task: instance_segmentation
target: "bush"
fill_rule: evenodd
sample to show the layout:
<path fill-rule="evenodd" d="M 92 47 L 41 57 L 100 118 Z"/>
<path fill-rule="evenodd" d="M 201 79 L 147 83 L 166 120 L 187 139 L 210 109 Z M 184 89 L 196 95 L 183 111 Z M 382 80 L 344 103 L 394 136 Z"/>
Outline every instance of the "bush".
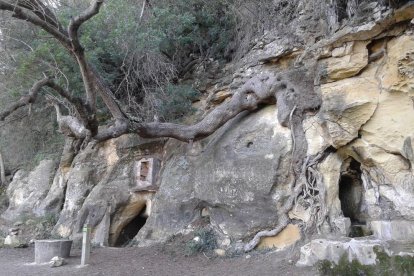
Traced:
<path fill-rule="evenodd" d="M 160 102 L 162 104 L 158 107 L 159 109 L 159 113 L 162 119 L 176 121 L 193 112 L 192 102 L 196 100 L 200 95 L 198 91 L 187 85 L 168 85 L 162 98 Z"/>
<path fill-rule="evenodd" d="M 206 253 L 210 252 L 216 248 L 217 246 L 217 242 L 215 234 L 213 230 L 204 228 L 200 230 L 199 230 L 194 233 L 194 239 L 191 240 L 186 243 L 185 251 L 185 255 L 189 256 L 194 255 L 198 253 Z"/>
<path fill-rule="evenodd" d="M 187 101 L 188 97 L 180 95 L 187 93 L 170 87 L 182 70 L 194 59 L 221 58 L 232 36 L 233 18 L 226 0 L 207 1 L 201 0 L 165 0 L 157 1 L 148 6 L 145 16 L 140 20 L 141 5 L 134 0 L 124 0 L 122 1 L 106 1 L 100 13 L 81 27 L 81 41 L 88 59 L 124 104 L 128 112 L 144 121 L 152 120 L 155 115 L 174 120 L 183 111 L 179 104 L 168 105 L 172 111 L 157 110 L 158 105 L 153 104 L 163 100 L 157 90 L 167 94 L 178 93 L 171 98 Z M 4 28 L 4 34 L 12 33 L 14 37 L 20 37 L 22 43 L 6 36 L 2 41 L 12 53 L 13 59 L 7 60 L 8 66 L 0 69 L 4 75 L 9 93 L 14 95 L 25 94 L 35 80 L 42 78 L 42 73 L 47 72 L 57 76 L 57 81 L 76 95 L 84 95 L 84 89 L 77 64 L 60 44 L 39 29 L 26 26 L 20 21 L 16 22 L 10 18 Z M 78 1 L 77 6 L 61 5 L 54 8 L 59 19 L 66 25 L 72 17 L 82 11 L 87 5 L 87 1 Z M 0 59 L 8 59 L 9 55 L 0 54 Z M 98 101 L 99 108 L 103 108 L 103 103 Z M 183 106 L 188 107 L 189 102 L 183 102 Z"/>
<path fill-rule="evenodd" d="M 414 267 L 414 257 L 410 256 L 389 256 L 384 252 L 377 248 L 373 250 L 377 256 L 377 265 L 364 265 L 355 259 L 349 263 L 347 253 L 342 257 L 337 265 L 327 260 L 321 261 L 317 263 L 317 268 L 320 275 L 333 276 L 341 275 L 342 276 L 352 276 L 356 275 L 377 276 L 382 275 L 386 276 L 399 275 L 413 275 Z"/>

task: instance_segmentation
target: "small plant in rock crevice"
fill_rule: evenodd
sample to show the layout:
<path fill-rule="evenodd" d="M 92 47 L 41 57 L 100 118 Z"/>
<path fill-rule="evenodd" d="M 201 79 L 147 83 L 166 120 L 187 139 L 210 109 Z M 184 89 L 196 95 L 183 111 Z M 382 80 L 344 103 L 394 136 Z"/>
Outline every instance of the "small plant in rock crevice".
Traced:
<path fill-rule="evenodd" d="M 203 229 L 198 230 L 194 232 L 194 238 L 186 243 L 185 246 L 185 255 L 188 256 L 194 255 L 198 253 L 207 253 L 213 251 L 217 246 L 217 239 L 215 234 L 213 230 L 211 229 L 201 228 Z"/>

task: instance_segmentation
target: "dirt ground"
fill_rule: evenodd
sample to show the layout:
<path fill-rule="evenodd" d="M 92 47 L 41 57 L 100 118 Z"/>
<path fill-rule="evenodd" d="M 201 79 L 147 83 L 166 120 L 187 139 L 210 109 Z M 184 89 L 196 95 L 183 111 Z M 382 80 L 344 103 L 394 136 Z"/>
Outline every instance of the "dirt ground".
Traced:
<path fill-rule="evenodd" d="M 97 248 L 92 250 L 90 264 L 85 267 L 79 267 L 80 261 L 80 250 L 73 250 L 67 264 L 61 267 L 52 268 L 47 265 L 34 265 L 34 247 L 19 249 L 0 249 L 0 275 L 10 276 L 37 275 L 89 275 L 141 275 L 161 276 L 188 275 L 269 275 L 317 275 L 315 268 L 299 268 L 294 265 L 298 257 L 290 252 L 254 252 L 250 254 L 234 257 L 208 257 L 201 253 L 191 257 L 165 247 L 159 247 L 139 248 L 135 247 L 123 248 Z"/>

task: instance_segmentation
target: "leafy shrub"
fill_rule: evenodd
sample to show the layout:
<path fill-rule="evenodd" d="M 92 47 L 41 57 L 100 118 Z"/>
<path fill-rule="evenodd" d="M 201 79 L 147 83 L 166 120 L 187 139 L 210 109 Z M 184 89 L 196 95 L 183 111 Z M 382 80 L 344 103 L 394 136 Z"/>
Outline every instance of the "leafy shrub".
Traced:
<path fill-rule="evenodd" d="M 327 260 L 321 261 L 317 263 L 317 268 L 320 275 L 333 276 L 341 275 L 342 276 L 349 276 L 360 275 L 373 276 L 382 275 L 386 276 L 399 275 L 412 275 L 414 268 L 414 257 L 410 256 L 389 256 L 384 252 L 377 248 L 373 249 L 377 256 L 377 265 L 364 265 L 355 259 L 349 263 L 347 253 L 342 257 L 337 265 Z"/>
<path fill-rule="evenodd" d="M 183 112 L 180 104 L 171 104 L 172 111 L 158 110 L 158 102 L 164 100 L 157 91 L 161 91 L 169 96 L 178 93 L 171 98 L 187 101 L 188 97 L 182 95 L 187 93 L 169 87 L 176 81 L 179 74 L 192 59 L 221 58 L 232 36 L 233 23 L 227 0 L 206 1 L 202 0 L 165 0 L 157 1 L 148 6 L 142 21 L 139 17 L 141 6 L 134 0 L 124 0 L 122 1 L 106 1 L 100 13 L 81 27 L 81 42 L 84 47 L 87 58 L 113 90 L 118 98 L 126 105 L 126 110 L 144 121 L 153 119 L 155 114 L 167 120 L 173 120 Z M 15 95 L 25 94 L 35 80 L 42 78 L 42 73 L 47 72 L 57 76 L 57 81 L 76 95 L 84 95 L 84 88 L 77 64 L 61 45 L 40 29 L 26 26 L 20 21 L 9 19 L 4 27 L 4 42 L 8 51 L 12 51 L 13 59 L 7 60 L 8 66 L 0 68 L 3 72 L 7 81 L 7 90 Z M 87 5 L 87 1 L 77 1 L 77 6 L 61 5 L 54 8 L 60 21 L 66 26 L 72 17 L 82 11 Z M 19 36 L 21 41 L 8 37 L 9 33 L 14 37 Z M 9 55 L 0 55 L 0 59 L 7 59 Z M 103 109 L 103 103 L 98 101 L 99 108 Z M 184 102 L 182 106 L 188 107 L 191 103 Z"/>
<path fill-rule="evenodd" d="M 194 111 L 194 109 L 191 104 L 201 95 L 198 91 L 187 85 L 168 85 L 161 101 L 161 105 L 159 107 L 159 112 L 162 118 L 168 120 L 178 120 L 184 116 Z"/>
<path fill-rule="evenodd" d="M 204 228 L 200 230 L 199 230 L 194 233 L 195 238 L 191 240 L 186 243 L 185 251 L 185 255 L 190 256 L 199 253 L 211 252 L 213 250 L 217 247 L 217 242 L 215 234 L 213 230 Z"/>

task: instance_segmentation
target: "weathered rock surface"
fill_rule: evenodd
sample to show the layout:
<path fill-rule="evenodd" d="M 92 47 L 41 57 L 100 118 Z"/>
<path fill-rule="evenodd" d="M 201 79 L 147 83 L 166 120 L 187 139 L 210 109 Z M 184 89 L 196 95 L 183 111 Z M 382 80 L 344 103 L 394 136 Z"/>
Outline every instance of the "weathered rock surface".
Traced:
<path fill-rule="evenodd" d="M 154 193 L 153 189 L 139 186 L 142 191 L 135 191 L 139 183 L 139 175 L 136 169 L 137 162 L 141 159 L 148 157 L 149 153 L 156 157 L 163 147 L 163 140 L 146 140 L 133 135 L 126 135 L 110 141 L 93 149 L 89 148 L 75 158 L 70 169 L 64 176 L 66 189 L 65 199 L 62 210 L 54 231 L 62 237 L 75 237 L 80 238 L 80 231 L 85 223 L 89 223 L 92 228 L 92 243 L 106 245 L 114 245 L 122 229 L 144 209 L 149 205 Z"/>
<path fill-rule="evenodd" d="M 235 239 L 240 239 L 252 234 L 258 229 L 271 227 L 277 220 L 279 207 L 287 196 L 288 172 L 290 161 L 290 150 L 291 146 L 289 129 L 282 127 L 277 123 L 275 106 L 270 106 L 248 116 L 242 114 L 229 122 L 209 139 L 199 142 L 197 154 L 188 155 L 188 145 L 172 141 L 167 147 L 168 154 L 162 175 L 160 189 L 156 196 L 152 213 L 143 229 L 139 233 L 137 239 L 159 241 L 164 240 L 186 228 L 201 217 L 201 210 L 206 207 L 209 211 L 211 224 L 221 233 Z"/>
<path fill-rule="evenodd" d="M 354 76 L 360 72 L 364 68 L 368 65 L 368 51 L 367 47 L 368 41 L 354 41 L 345 43 L 342 47 L 336 48 L 332 50 L 332 57 L 326 60 L 327 63 L 324 65 L 327 71 L 325 76 L 321 76 L 325 82 L 330 82 L 347 78 Z"/>
<path fill-rule="evenodd" d="M 315 239 L 301 248 L 301 252 L 300 259 L 297 263 L 298 266 L 311 266 L 322 260 L 327 260 L 337 264 L 344 255 L 347 255 L 349 261 L 356 260 L 365 265 L 372 265 L 376 264 L 377 258 L 374 248 L 378 248 L 384 251 L 387 249 L 387 244 L 380 240 L 370 239 L 347 239 L 337 240 Z"/>
<path fill-rule="evenodd" d="M 4 245 L 14 248 L 17 248 L 25 246 L 26 244 L 20 240 L 18 236 L 14 235 L 7 235 L 5 239 L 4 240 Z"/>
<path fill-rule="evenodd" d="M 331 154 L 319 167 L 324 179 L 327 203 L 331 224 L 331 232 L 337 228 L 334 222 L 341 218 L 343 210 L 340 199 L 340 184 L 344 177 L 349 157 L 358 162 L 359 177 L 364 185 L 361 192 L 362 201 L 359 206 L 359 212 L 367 214 L 364 220 L 373 221 L 370 225 L 377 236 L 386 239 L 401 239 L 404 233 L 411 233 L 411 226 L 413 219 L 413 196 L 414 178 L 412 168 L 413 153 L 412 144 L 412 128 L 407 127 L 414 124 L 414 108 L 412 100 L 414 79 L 411 72 L 414 68 L 411 59 L 414 37 L 411 31 L 407 31 L 399 36 L 371 42 L 372 51 L 384 51 L 384 55 L 366 65 L 356 76 L 344 78 L 320 85 L 323 102 L 320 112 L 314 117 L 308 118 L 305 123 L 306 135 L 309 146 L 308 153 L 314 154 L 330 146 L 337 148 L 337 152 Z M 347 54 L 346 43 L 343 49 L 335 48 L 332 53 L 333 56 Z M 395 230 L 392 225 L 400 225 L 399 231 Z M 384 220 L 390 222 L 380 224 L 376 222 Z M 335 64 L 321 60 L 326 64 Z M 405 239 L 409 239 L 408 234 Z"/>
<path fill-rule="evenodd" d="M 382 240 L 408 240 L 413 236 L 414 199 L 414 129 L 414 32 L 411 20 L 414 16 L 414 3 L 409 3 L 405 8 L 395 11 L 385 10 L 372 3 L 372 17 L 366 22 L 358 23 L 353 21 L 328 37 L 321 39 L 304 34 L 305 11 L 301 15 L 301 27 L 294 31 L 295 36 L 304 33 L 299 41 L 281 34 L 267 35 L 256 41 L 250 52 L 233 66 L 238 69 L 233 71 L 228 65 L 219 77 L 209 76 L 208 81 L 197 80 L 207 95 L 196 104 L 205 112 L 225 101 L 242 85 L 251 78 L 268 71 L 277 72 L 290 81 L 289 87 L 294 90 L 281 92 L 276 103 L 251 113 L 245 112 L 230 121 L 209 138 L 188 144 L 171 140 L 146 140 L 133 135 L 126 135 L 86 149 L 56 170 L 51 161 L 43 161 L 32 173 L 18 172 L 8 189 L 10 205 L 3 218 L 14 219 L 24 212 L 33 212 L 37 215 L 59 212 L 60 218 L 53 232 L 65 237 L 79 237 L 83 223 L 89 223 L 93 229 L 93 242 L 102 245 L 114 245 L 125 227 L 139 215 L 149 218 L 134 240 L 141 245 L 164 241 L 175 234 L 193 230 L 207 221 L 217 233 L 226 249 L 232 246 L 230 240 L 236 240 L 239 247 L 261 230 L 274 229 L 280 221 L 282 207 L 292 192 L 289 187 L 292 163 L 323 153 L 327 156 L 313 169 L 321 175 L 322 189 L 312 191 L 324 204 L 320 204 L 322 222 L 318 228 L 321 233 L 332 238 L 349 235 L 352 224 L 361 224 Z M 311 265 L 322 258 L 336 262 L 345 253 L 367 265 L 375 263 L 374 245 L 384 246 L 380 240 L 314 240 L 302 249 L 301 264 Z M 302 238 L 301 232 L 316 215 L 305 199 L 288 212 L 290 224 L 276 236 L 263 238 L 258 247 L 286 248 Z M 322 105 L 305 111 L 303 123 L 294 133 L 296 140 L 292 141 L 289 125 L 300 117 L 291 109 L 299 100 L 312 102 L 314 95 L 320 95 Z M 162 167 L 160 174 L 150 174 L 154 181 L 146 181 L 147 166 L 137 166 L 137 161 L 156 157 Z M 297 160 L 292 160 L 293 148 L 296 152 L 304 150 Z M 311 9 L 310 1 L 304 1 L 301 10 Z M 196 72 L 200 77 L 205 73 L 201 65 Z M 218 61 L 209 61 L 211 67 L 218 68 Z M 308 24 L 322 26 L 321 21 Z"/>
<path fill-rule="evenodd" d="M 394 220 L 392 221 L 371 221 L 369 224 L 370 229 L 373 231 L 373 235 L 382 240 L 386 240 L 409 241 L 414 241 L 414 221 L 408 221 Z"/>
<path fill-rule="evenodd" d="M 3 218 L 10 220 L 17 220 L 21 215 L 33 214 L 36 209 L 40 206 L 42 201 L 46 196 L 49 191 L 56 168 L 56 163 L 51 160 L 42 160 L 39 164 L 32 172 L 28 173 L 22 170 L 18 171 L 14 177 L 13 181 L 9 185 L 7 189 L 7 195 L 9 199 L 9 205 L 7 210 L 2 215 Z"/>

